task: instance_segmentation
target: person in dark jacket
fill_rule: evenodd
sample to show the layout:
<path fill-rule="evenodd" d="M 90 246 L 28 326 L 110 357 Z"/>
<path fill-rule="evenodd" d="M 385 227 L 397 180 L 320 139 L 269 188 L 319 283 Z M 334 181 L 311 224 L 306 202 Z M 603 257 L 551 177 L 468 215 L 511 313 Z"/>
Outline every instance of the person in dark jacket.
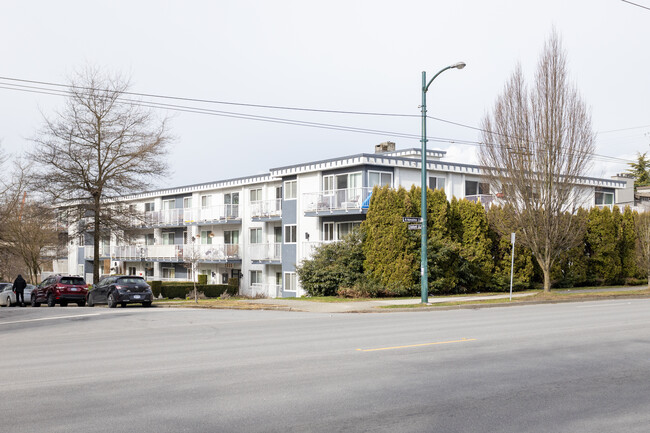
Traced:
<path fill-rule="evenodd" d="M 16 304 L 20 303 L 21 307 L 25 307 L 24 298 L 24 290 L 27 284 L 20 273 L 15 280 L 13 284 L 13 290 L 16 295 Z"/>

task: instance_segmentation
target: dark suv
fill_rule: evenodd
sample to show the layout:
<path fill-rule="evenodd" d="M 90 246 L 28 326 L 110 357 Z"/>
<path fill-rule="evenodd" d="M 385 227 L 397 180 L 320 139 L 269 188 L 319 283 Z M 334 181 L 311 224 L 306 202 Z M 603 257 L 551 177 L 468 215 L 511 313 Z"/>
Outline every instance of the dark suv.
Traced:
<path fill-rule="evenodd" d="M 64 307 L 69 303 L 75 303 L 80 306 L 85 306 L 87 291 L 88 287 L 83 277 L 77 276 L 72 276 L 54 275 L 47 278 L 34 288 L 31 295 L 31 306 L 38 307 L 45 301 L 49 307 L 54 307 L 57 303 Z"/>
<path fill-rule="evenodd" d="M 151 306 L 153 299 L 153 294 L 150 287 L 143 278 L 138 276 L 116 275 L 112 275 L 102 279 L 87 293 L 87 301 L 89 308 L 100 303 L 107 303 L 109 308 L 115 308 L 119 303 L 123 308 L 129 303 L 139 303 L 146 307 Z"/>

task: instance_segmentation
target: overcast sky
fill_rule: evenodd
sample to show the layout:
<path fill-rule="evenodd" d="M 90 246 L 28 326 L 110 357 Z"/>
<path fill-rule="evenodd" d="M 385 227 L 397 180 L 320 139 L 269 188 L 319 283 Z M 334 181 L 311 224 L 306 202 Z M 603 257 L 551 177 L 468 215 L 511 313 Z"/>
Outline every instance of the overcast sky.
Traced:
<path fill-rule="evenodd" d="M 65 84 L 74 71 L 91 65 L 129 76 L 134 92 L 227 102 L 331 110 L 409 114 L 417 117 L 403 117 L 333 114 L 163 100 L 159 102 L 289 120 L 305 121 L 386 132 L 370 134 L 175 111 L 158 111 L 159 116 L 172 116 L 171 127 L 176 138 L 169 161 L 173 174 L 157 186 L 178 186 L 268 172 L 270 168 L 372 151 L 376 143 L 395 140 L 398 148 L 420 147 L 419 139 L 400 136 L 420 134 L 421 73 L 425 69 L 430 77 L 441 68 L 461 60 L 467 63 L 466 69 L 447 71 L 436 79 L 428 93 L 428 115 L 475 127 L 492 105 L 518 62 L 531 82 L 537 59 L 554 25 L 561 37 L 568 55 L 570 74 L 591 110 L 594 129 L 598 131 L 597 154 L 627 159 L 650 149 L 649 11 L 619 0 L 471 1 L 406 0 L 338 1 L 281 0 L 145 1 L 54 1 L 4 0 L 0 20 L 0 77 Z M 42 123 L 41 111 L 47 115 L 63 105 L 63 97 L 0 88 L 0 140 L 4 149 L 15 155 L 32 146 L 28 140 Z M 429 119 L 428 134 L 448 141 L 428 145 L 447 151 L 451 162 L 475 162 L 476 147 L 448 142 L 456 140 L 480 141 L 480 132 Z M 623 161 L 597 161 L 591 174 L 606 178 L 627 168 Z M 634 1 L 650 8 L 650 0 Z M 12 82 L 0 78 L 0 87 Z"/>

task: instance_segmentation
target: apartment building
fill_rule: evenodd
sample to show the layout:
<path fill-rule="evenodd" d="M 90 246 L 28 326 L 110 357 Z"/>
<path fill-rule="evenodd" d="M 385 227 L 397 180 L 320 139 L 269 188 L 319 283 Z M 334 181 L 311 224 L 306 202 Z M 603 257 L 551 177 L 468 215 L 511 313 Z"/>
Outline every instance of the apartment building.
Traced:
<path fill-rule="evenodd" d="M 375 185 L 407 188 L 420 184 L 421 168 L 421 151 L 417 148 L 396 150 L 394 143 L 388 142 L 376 146 L 374 153 L 366 153 L 270 169 L 268 174 L 158 190 L 122 197 L 123 202 L 140 210 L 145 217 L 133 222 L 132 240 L 127 243 L 119 242 L 117 236 L 105 237 L 101 244 L 102 273 L 120 272 L 143 276 L 150 280 L 191 280 L 196 278 L 189 263 L 195 263 L 195 274 L 207 274 L 209 283 L 226 283 L 232 277 L 240 278 L 240 293 L 253 296 L 261 293 L 270 297 L 289 297 L 303 295 L 296 273 L 296 265 L 311 255 L 315 247 L 325 243 L 338 241 L 363 221 L 368 210 L 372 190 Z M 445 189 L 448 197 L 464 198 L 488 205 L 497 198 L 487 183 L 482 182 L 480 166 L 445 161 L 445 151 L 427 150 L 428 187 Z M 585 206 L 610 206 L 627 200 L 628 183 L 620 179 L 582 178 Z M 84 275 L 91 281 L 93 249 L 90 236 L 75 236 L 68 248 L 67 268 L 61 271 Z"/>

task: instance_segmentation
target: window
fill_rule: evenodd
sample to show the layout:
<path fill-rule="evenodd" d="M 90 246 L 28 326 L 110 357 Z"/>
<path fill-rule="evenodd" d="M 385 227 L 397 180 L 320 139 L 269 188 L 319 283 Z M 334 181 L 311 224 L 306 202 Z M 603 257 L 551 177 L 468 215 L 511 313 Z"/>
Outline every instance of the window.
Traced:
<path fill-rule="evenodd" d="M 595 190 L 595 205 L 600 206 L 606 205 L 610 206 L 614 204 L 614 189 L 610 188 L 597 187 Z"/>
<path fill-rule="evenodd" d="M 490 189 L 488 183 L 481 183 L 477 181 L 465 181 L 465 196 L 480 195 L 486 195 L 490 194 Z"/>
<path fill-rule="evenodd" d="M 262 189 L 253 189 L 251 190 L 250 191 L 250 202 L 254 202 L 261 201 L 262 199 Z"/>
<path fill-rule="evenodd" d="M 239 233 L 238 229 L 233 231 L 224 231 L 224 243 L 227 244 L 239 244 Z"/>
<path fill-rule="evenodd" d="M 284 291 L 289 291 L 293 292 L 297 291 L 297 282 L 296 273 L 294 272 L 285 272 L 284 277 L 285 275 L 284 282 Z"/>
<path fill-rule="evenodd" d="M 162 235 L 162 244 L 165 245 L 174 245 L 174 232 L 163 232 Z"/>
<path fill-rule="evenodd" d="M 155 243 L 155 241 L 154 234 L 150 233 L 145 235 L 145 245 L 154 245 Z"/>
<path fill-rule="evenodd" d="M 297 226 L 295 225 L 285 225 L 285 232 L 284 243 L 296 243 L 297 241 Z"/>
<path fill-rule="evenodd" d="M 167 279 L 171 279 L 175 278 L 175 269 L 173 268 L 164 268 L 163 266 L 162 271 L 162 277 Z"/>
<path fill-rule="evenodd" d="M 190 197 L 186 197 L 184 198 L 183 199 L 183 208 L 187 209 L 192 207 L 192 198 Z"/>
<path fill-rule="evenodd" d="M 202 244 L 212 244 L 213 232 L 210 230 L 202 230 L 200 234 L 201 245 Z"/>
<path fill-rule="evenodd" d="M 387 172 L 368 171 L 368 186 L 371 188 L 377 185 L 381 187 L 387 185 L 392 187 L 392 173 Z"/>
<path fill-rule="evenodd" d="M 323 192 L 328 193 L 332 193 L 335 188 L 334 187 L 334 177 L 333 175 L 323 176 Z"/>
<path fill-rule="evenodd" d="M 250 242 L 251 244 L 255 244 L 262 243 L 262 229 L 260 228 L 254 228 L 250 229 Z"/>
<path fill-rule="evenodd" d="M 250 271 L 250 278 L 251 284 L 261 284 L 262 282 L 262 272 L 258 270 Z"/>
<path fill-rule="evenodd" d="M 291 181 L 287 181 L 284 183 L 285 199 L 285 200 L 296 199 L 297 197 L 297 182 L 298 181 L 295 180 Z"/>
<path fill-rule="evenodd" d="M 445 189 L 445 178 L 443 177 L 429 177 L 429 188 L 433 190 L 438 189 Z"/>
<path fill-rule="evenodd" d="M 203 208 L 207 208 L 211 206 L 212 196 L 210 195 L 205 195 L 201 196 L 201 207 Z"/>
<path fill-rule="evenodd" d="M 155 209 L 155 202 L 147 202 L 149 203 L 145 203 L 145 212 L 153 212 Z"/>
<path fill-rule="evenodd" d="M 328 223 L 323 223 L 323 241 L 333 241 L 334 239 L 334 223 L 332 222 L 326 222 Z"/>
<path fill-rule="evenodd" d="M 128 275 L 136 275 L 136 267 L 128 267 Z"/>
<path fill-rule="evenodd" d="M 224 202 L 226 214 L 226 217 L 231 218 L 238 218 L 239 192 L 235 193 L 230 193 L 224 194 Z"/>
<path fill-rule="evenodd" d="M 341 240 L 346 236 L 351 233 L 352 230 L 356 227 L 360 226 L 360 222 L 348 222 L 344 223 L 338 223 L 336 224 L 337 228 L 337 240 Z"/>
<path fill-rule="evenodd" d="M 163 200 L 162 205 L 163 210 L 167 210 L 174 209 L 175 207 L 175 200 L 173 199 L 169 199 L 171 200 Z"/>

